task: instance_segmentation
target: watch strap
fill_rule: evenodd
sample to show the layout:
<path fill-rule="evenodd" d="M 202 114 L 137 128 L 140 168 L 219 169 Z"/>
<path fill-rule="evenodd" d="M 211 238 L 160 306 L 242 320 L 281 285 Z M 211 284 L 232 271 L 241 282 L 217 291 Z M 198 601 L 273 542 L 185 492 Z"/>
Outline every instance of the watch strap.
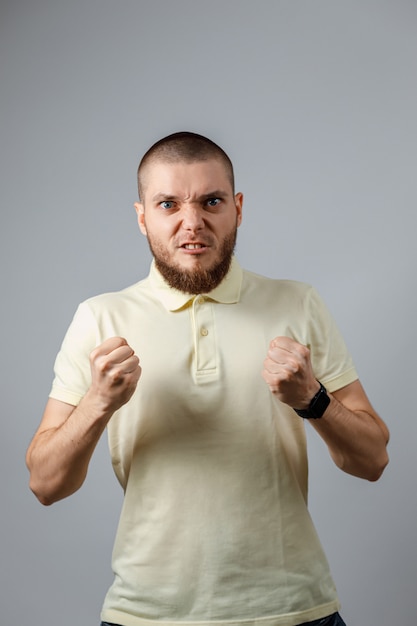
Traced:
<path fill-rule="evenodd" d="M 307 409 L 294 409 L 295 412 L 301 417 L 305 419 L 318 419 L 322 417 L 330 402 L 330 398 L 327 393 L 327 391 L 323 384 L 319 380 L 320 388 L 311 401 Z"/>

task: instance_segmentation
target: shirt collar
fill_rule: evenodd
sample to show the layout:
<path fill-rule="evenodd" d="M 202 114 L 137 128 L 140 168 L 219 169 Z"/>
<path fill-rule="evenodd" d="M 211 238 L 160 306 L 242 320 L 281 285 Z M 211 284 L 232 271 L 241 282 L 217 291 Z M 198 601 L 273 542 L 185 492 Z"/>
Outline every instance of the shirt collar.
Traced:
<path fill-rule="evenodd" d="M 151 287 L 157 296 L 167 310 L 174 311 L 181 309 L 192 302 L 196 296 L 185 293 L 170 287 L 160 273 L 153 260 L 151 267 L 149 277 Z M 242 270 L 234 256 L 228 273 L 220 284 L 210 292 L 201 295 L 214 301 L 229 304 L 235 303 L 239 301 L 243 274 Z"/>

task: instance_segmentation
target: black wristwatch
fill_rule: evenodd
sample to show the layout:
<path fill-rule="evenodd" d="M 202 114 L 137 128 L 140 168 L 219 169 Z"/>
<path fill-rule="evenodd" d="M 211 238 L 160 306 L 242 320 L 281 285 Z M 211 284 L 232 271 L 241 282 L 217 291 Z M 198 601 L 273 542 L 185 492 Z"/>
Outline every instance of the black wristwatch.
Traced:
<path fill-rule="evenodd" d="M 300 417 L 307 419 L 318 419 L 322 417 L 324 413 L 330 402 L 330 399 L 325 388 L 319 380 L 320 388 L 311 401 L 307 409 L 293 409 Z"/>

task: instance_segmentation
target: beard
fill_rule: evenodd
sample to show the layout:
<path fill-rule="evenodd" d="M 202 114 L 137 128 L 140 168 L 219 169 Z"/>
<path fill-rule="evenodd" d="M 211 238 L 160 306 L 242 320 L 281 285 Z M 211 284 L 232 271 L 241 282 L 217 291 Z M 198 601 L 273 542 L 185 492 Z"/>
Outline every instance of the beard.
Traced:
<path fill-rule="evenodd" d="M 210 268 L 206 269 L 199 267 L 192 270 L 186 270 L 170 262 L 168 251 L 157 242 L 152 242 L 148 235 L 148 241 L 151 252 L 154 258 L 156 267 L 170 287 L 187 294 L 194 295 L 210 292 L 220 284 L 229 271 L 236 244 L 237 232 L 237 228 L 223 239 L 219 252 L 219 260 L 214 262 Z"/>

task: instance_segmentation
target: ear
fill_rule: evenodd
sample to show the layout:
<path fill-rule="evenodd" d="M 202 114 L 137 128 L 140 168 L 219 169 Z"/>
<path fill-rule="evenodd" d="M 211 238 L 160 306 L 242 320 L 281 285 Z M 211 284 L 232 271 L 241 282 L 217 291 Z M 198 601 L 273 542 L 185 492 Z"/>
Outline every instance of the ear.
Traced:
<path fill-rule="evenodd" d="M 237 224 L 238 228 L 241 224 L 242 220 L 243 197 L 243 194 L 240 192 L 235 195 L 234 201 L 235 200 L 236 211 L 237 215 Z"/>
<path fill-rule="evenodd" d="M 144 215 L 144 207 L 142 203 L 137 202 L 133 204 L 137 214 L 138 225 L 142 233 L 142 234 L 146 236 L 147 234 Z"/>

